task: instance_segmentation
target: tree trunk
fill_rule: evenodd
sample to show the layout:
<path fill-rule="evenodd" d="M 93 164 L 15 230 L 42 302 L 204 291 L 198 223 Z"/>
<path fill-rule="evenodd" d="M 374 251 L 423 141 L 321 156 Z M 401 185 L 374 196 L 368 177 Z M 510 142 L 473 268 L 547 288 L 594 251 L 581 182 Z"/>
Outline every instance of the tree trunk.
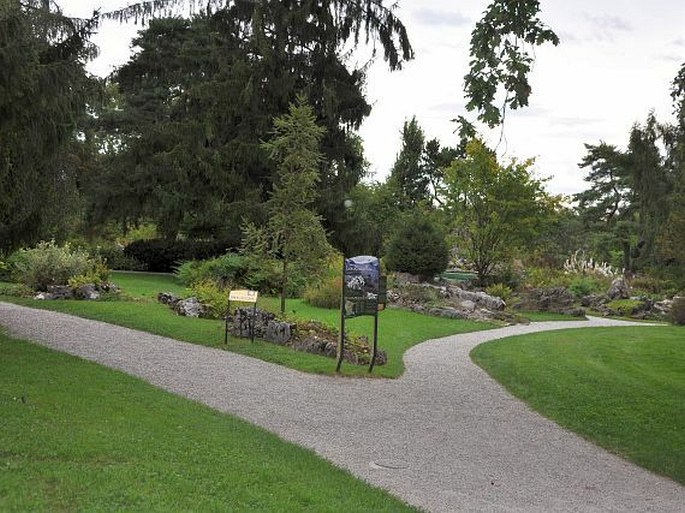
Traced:
<path fill-rule="evenodd" d="M 287 259 L 283 258 L 282 275 L 281 279 L 282 283 L 281 294 L 280 309 L 281 315 L 285 313 L 286 296 L 287 282 Z"/>

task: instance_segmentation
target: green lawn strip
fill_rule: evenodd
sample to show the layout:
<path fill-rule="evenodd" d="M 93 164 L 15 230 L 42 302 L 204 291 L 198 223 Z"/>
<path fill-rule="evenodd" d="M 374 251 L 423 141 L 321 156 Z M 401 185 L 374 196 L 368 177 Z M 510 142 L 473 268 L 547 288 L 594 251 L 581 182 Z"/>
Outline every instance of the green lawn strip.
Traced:
<path fill-rule="evenodd" d="M 113 271 L 111 274 L 111 280 L 129 296 L 139 298 L 156 301 L 158 292 L 169 292 L 178 295 L 182 295 L 186 292 L 186 288 L 178 282 L 174 276 L 170 274 L 148 273 L 140 272 Z"/>
<path fill-rule="evenodd" d="M 0 335 L 0 511 L 239 511 L 280 512 L 415 511 L 382 490 L 375 489 L 317 457 L 314 453 L 296 446 L 250 424 L 156 388 L 140 380 L 80 359 Z"/>
<path fill-rule="evenodd" d="M 42 301 L 0 296 L 0 300 L 37 308 L 52 310 L 119 325 L 189 342 L 228 350 L 310 373 L 333 374 L 335 370 L 335 361 L 330 358 L 296 351 L 268 342 L 230 337 L 228 344 L 224 345 L 224 325 L 222 321 L 183 317 L 175 314 L 167 307 L 149 299 L 159 291 L 171 291 L 174 276 L 150 275 L 142 273 L 141 277 L 153 276 L 153 280 L 140 280 L 135 290 L 127 281 L 128 277 L 134 282 L 139 273 L 127 275 L 124 280 L 120 279 L 120 273 L 114 273 L 114 280 L 126 294 L 133 297 L 132 289 L 145 300 L 101 301 Z M 380 313 L 379 324 L 379 347 L 387 352 L 389 361 L 386 365 L 376 366 L 372 375 L 391 378 L 400 376 L 405 368 L 401 357 L 407 349 L 423 341 L 453 334 L 492 328 L 492 324 L 426 316 L 401 310 L 390 309 Z M 316 320 L 336 326 L 340 320 L 338 311 L 313 307 L 297 299 L 289 299 L 287 303 L 287 314 L 295 319 Z M 362 317 L 348 320 L 347 333 L 371 336 L 373 317 Z M 342 371 L 344 375 L 367 375 L 367 367 L 343 364 Z M 278 300 L 274 298 L 261 298 L 260 307 L 277 310 Z"/>
<path fill-rule="evenodd" d="M 668 476 L 685 485 L 685 329 L 678 327 L 645 327 L 600 328 L 559 331 L 507 338 L 482 344 L 471 352 L 472 359 L 513 394 L 526 402 L 535 410 L 603 447 L 655 472 Z"/>
<path fill-rule="evenodd" d="M 579 317 L 561 313 L 551 312 L 545 312 L 541 311 L 537 312 L 525 311 L 518 311 L 514 310 L 510 312 L 518 316 L 525 318 L 533 322 L 562 321 L 572 321 L 587 320 L 587 317 Z"/>

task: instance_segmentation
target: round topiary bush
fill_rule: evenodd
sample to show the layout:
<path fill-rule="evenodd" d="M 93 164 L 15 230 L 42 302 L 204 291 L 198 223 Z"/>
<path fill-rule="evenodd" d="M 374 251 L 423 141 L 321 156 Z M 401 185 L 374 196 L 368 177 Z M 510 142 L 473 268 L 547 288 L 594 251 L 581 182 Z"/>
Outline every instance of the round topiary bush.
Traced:
<path fill-rule="evenodd" d="M 437 226 L 424 216 L 416 215 L 407 220 L 403 225 L 391 238 L 386 249 L 385 262 L 389 271 L 405 272 L 417 275 L 427 280 L 444 271 L 447 267 L 449 259 L 449 249 L 443 232 Z"/>

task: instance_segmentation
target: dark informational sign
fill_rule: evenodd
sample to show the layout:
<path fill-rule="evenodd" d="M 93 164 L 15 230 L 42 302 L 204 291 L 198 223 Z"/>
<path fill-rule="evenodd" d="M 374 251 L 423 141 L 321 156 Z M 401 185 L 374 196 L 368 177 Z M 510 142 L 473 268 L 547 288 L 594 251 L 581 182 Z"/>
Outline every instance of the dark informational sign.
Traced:
<path fill-rule="evenodd" d="M 345 318 L 367 315 L 374 317 L 373 336 L 369 372 L 372 372 L 376 358 L 378 334 L 378 312 L 384 308 L 387 294 L 385 277 L 380 275 L 380 263 L 377 257 L 370 256 L 359 256 L 345 259 L 343 266 L 343 282 L 340 327 L 340 336 L 337 353 L 336 373 L 340 370 L 345 349 Z"/>
<path fill-rule="evenodd" d="M 344 293 L 345 303 L 344 308 L 346 317 L 353 317 L 363 315 L 375 315 L 378 310 L 381 277 L 380 272 L 380 263 L 376 257 L 368 256 L 358 256 L 345 259 L 344 266 Z"/>

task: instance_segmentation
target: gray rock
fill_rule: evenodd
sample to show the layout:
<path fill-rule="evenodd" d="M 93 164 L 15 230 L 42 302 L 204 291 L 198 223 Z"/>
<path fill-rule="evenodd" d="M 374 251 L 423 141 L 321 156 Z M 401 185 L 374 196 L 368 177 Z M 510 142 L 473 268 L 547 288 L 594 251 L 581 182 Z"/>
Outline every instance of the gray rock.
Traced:
<path fill-rule="evenodd" d="M 472 301 L 468 300 L 465 300 L 461 301 L 460 306 L 463 310 L 470 311 L 474 311 L 476 308 L 476 304 Z"/>
<path fill-rule="evenodd" d="M 70 286 L 64 285 L 54 285 L 52 286 L 48 286 L 48 292 L 51 299 L 74 299 L 74 295 L 73 291 Z"/>
<path fill-rule="evenodd" d="M 630 289 L 624 277 L 621 276 L 613 280 L 609 289 L 607 292 L 607 296 L 612 300 L 621 299 L 628 299 L 630 296 Z"/>
<path fill-rule="evenodd" d="M 38 300 L 52 300 L 55 298 L 49 293 L 45 292 L 41 292 L 36 295 L 35 295 L 33 299 Z"/>
<path fill-rule="evenodd" d="M 264 336 L 265 339 L 271 342 L 281 345 L 285 345 L 292 337 L 292 326 L 290 323 L 273 320 L 267 324 Z"/>
<path fill-rule="evenodd" d="M 159 292 L 157 296 L 158 302 L 171 306 L 173 308 L 179 302 L 179 298 L 172 293 L 168 292 Z"/>
<path fill-rule="evenodd" d="M 100 298 L 100 293 L 92 282 L 87 284 L 84 284 L 78 287 L 74 291 L 74 295 L 76 299 L 87 300 L 96 300 Z"/>
<path fill-rule="evenodd" d="M 190 317 L 200 317 L 204 315 L 205 311 L 205 307 L 200 303 L 196 297 L 191 297 L 186 299 L 178 301 L 175 307 L 175 311 L 180 315 Z"/>
<path fill-rule="evenodd" d="M 295 326 L 289 323 L 277 320 L 274 314 L 260 309 L 244 308 L 238 308 L 229 320 L 231 323 L 231 332 L 235 335 L 241 337 L 251 337 L 252 333 L 252 329 L 254 329 L 254 336 L 280 345 L 285 345 L 291 340 Z"/>
<path fill-rule="evenodd" d="M 554 287 L 550 288 L 537 288 L 525 294 L 522 299 L 517 308 L 524 310 L 537 311 L 562 312 L 572 309 L 575 299 L 572 293 L 564 287 Z"/>
<path fill-rule="evenodd" d="M 672 310 L 673 300 L 669 299 L 665 299 L 654 303 L 654 310 L 663 315 L 669 314 Z"/>
<path fill-rule="evenodd" d="M 475 292 L 467 291 L 455 286 L 449 286 L 449 296 L 458 299 L 463 304 L 464 301 L 471 301 L 476 307 L 494 311 L 500 311 L 504 309 L 506 305 L 504 301 L 501 298 L 489 295 L 484 292 L 478 291 Z"/>
<path fill-rule="evenodd" d="M 606 295 L 596 294 L 592 294 L 581 297 L 580 302 L 583 307 L 596 309 L 606 304 L 609 300 Z"/>

